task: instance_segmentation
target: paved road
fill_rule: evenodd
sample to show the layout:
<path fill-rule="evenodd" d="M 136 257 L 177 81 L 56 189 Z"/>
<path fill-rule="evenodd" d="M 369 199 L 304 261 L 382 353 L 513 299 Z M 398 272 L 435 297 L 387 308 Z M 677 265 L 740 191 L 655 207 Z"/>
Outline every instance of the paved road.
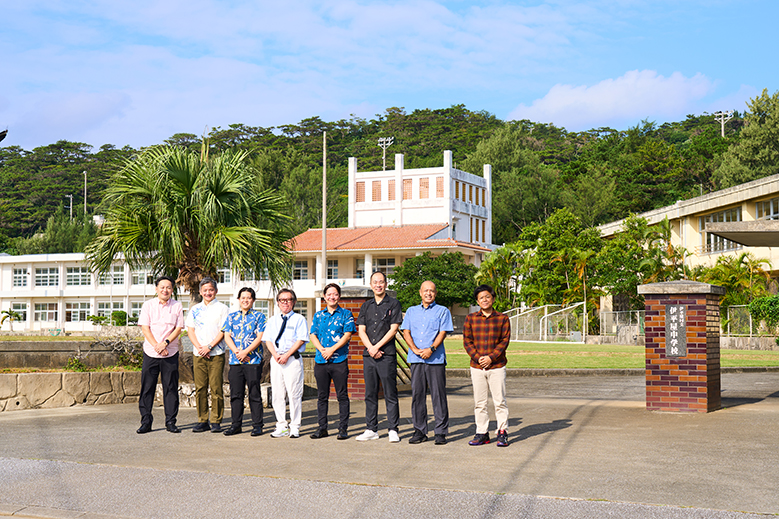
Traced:
<path fill-rule="evenodd" d="M 471 385 L 467 379 L 450 378 L 448 385 L 452 422 L 448 446 L 410 445 L 410 396 L 401 395 L 401 444 L 388 444 L 384 429 L 381 440 L 364 444 L 355 441 L 311 440 L 306 436 L 315 429 L 315 401 L 304 401 L 304 425 L 301 439 L 191 434 L 196 411 L 182 408 L 179 421 L 185 432 L 176 436 L 161 429 L 162 409 L 155 409 L 155 432 L 137 436 L 138 414 L 135 404 L 0 413 L 0 515 L 97 518 L 103 515 L 127 517 L 398 517 L 556 518 L 563 517 L 700 518 L 750 518 L 779 513 L 779 373 L 723 375 L 723 410 L 708 414 L 665 414 L 645 411 L 643 377 L 524 377 L 509 380 L 512 446 L 500 450 L 494 444 L 473 448 L 466 444 L 473 434 Z M 363 430 L 364 405 L 353 401 L 353 436 Z M 267 410 L 266 423 L 272 423 L 272 411 Z M 331 405 L 332 422 L 337 406 Z"/>

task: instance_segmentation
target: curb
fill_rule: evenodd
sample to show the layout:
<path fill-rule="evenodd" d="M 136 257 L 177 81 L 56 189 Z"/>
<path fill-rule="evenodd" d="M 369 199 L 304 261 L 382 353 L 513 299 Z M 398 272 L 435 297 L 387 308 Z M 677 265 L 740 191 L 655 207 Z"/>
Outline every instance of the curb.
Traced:
<path fill-rule="evenodd" d="M 511 378 L 520 377 L 549 377 L 572 376 L 645 376 L 646 370 L 641 368 L 627 369 L 538 369 L 510 368 L 506 370 L 506 376 Z M 767 366 L 765 367 L 725 367 L 719 369 L 724 374 L 739 373 L 779 372 L 779 366 Z M 470 368 L 453 368 L 446 371 L 447 376 L 458 378 L 470 378 Z"/>

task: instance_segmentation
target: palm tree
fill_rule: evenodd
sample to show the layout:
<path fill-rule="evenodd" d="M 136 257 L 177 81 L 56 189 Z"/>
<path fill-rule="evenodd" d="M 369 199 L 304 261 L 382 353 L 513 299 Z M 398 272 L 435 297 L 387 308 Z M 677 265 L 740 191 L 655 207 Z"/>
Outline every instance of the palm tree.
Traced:
<path fill-rule="evenodd" d="M 737 256 L 729 255 L 719 257 L 716 263 L 705 275 L 705 281 L 712 284 L 726 287 L 726 293 L 720 304 L 723 309 L 733 305 L 745 305 L 757 298 L 768 295 L 768 285 L 771 279 L 769 272 L 762 268 L 765 263 L 770 271 L 771 264 L 768 260 L 756 258 L 752 253 L 743 252 Z"/>
<path fill-rule="evenodd" d="M 198 285 L 203 276 L 216 276 L 217 269 L 227 266 L 259 275 L 265 272 L 276 287 L 290 279 L 291 254 L 288 247 L 292 234 L 288 225 L 290 218 L 284 214 L 285 201 L 274 192 L 260 190 L 257 175 L 247 165 L 247 152 L 225 153 L 214 158 L 176 147 L 159 146 L 145 150 L 138 156 L 128 161 L 122 171 L 115 176 L 105 195 L 106 219 L 98 235 L 86 248 L 86 259 L 91 269 L 101 273 L 107 272 L 116 258 L 122 256 L 131 268 L 150 267 L 155 274 L 165 274 L 175 276 L 177 283 L 188 290 L 193 301 L 199 300 Z"/>
<path fill-rule="evenodd" d="M 9 320 L 11 331 L 13 333 L 13 321 L 21 321 L 23 318 L 22 314 L 13 310 L 9 309 L 7 310 L 3 310 L 0 314 L 2 314 L 2 318 L 0 320 L 0 325 L 4 324 L 5 320 Z"/>

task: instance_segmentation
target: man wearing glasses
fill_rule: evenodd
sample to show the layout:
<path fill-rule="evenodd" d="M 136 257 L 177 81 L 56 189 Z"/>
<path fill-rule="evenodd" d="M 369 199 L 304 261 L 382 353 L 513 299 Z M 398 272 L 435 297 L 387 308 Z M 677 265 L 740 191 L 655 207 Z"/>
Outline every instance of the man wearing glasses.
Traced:
<path fill-rule="evenodd" d="M 280 313 L 273 316 L 267 324 L 263 337 L 270 354 L 272 403 L 277 422 L 275 430 L 271 433 L 271 437 L 276 438 L 287 436 L 298 439 L 301 422 L 301 411 L 304 382 L 303 363 L 300 353 L 305 350 L 309 337 L 306 319 L 293 311 L 297 299 L 295 293 L 290 289 L 281 289 L 277 295 L 277 303 Z M 286 406 L 285 397 L 289 394 L 290 422 L 286 422 Z"/>

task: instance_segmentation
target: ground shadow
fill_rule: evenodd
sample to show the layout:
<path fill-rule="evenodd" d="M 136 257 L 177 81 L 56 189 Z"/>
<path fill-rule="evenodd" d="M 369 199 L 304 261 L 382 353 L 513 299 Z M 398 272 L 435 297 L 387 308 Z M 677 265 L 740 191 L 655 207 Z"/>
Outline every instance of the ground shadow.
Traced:
<path fill-rule="evenodd" d="M 553 432 L 571 427 L 573 422 L 569 419 L 561 419 L 546 423 L 529 425 L 519 430 L 519 440 L 523 440 L 546 433 Z"/>

